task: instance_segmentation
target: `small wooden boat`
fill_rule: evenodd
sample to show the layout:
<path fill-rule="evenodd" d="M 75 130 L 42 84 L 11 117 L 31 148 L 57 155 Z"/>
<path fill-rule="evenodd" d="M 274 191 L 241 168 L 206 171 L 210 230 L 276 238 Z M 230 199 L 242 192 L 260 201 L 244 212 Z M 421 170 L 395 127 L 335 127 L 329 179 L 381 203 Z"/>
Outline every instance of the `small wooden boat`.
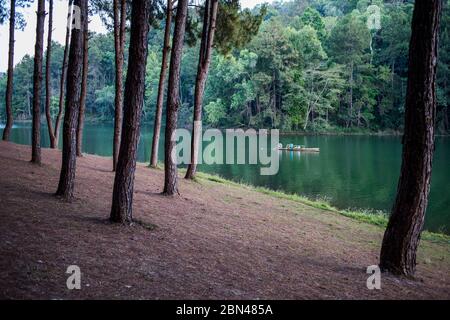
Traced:
<path fill-rule="evenodd" d="M 281 143 L 278 147 L 278 150 L 288 151 L 299 152 L 320 152 L 320 148 L 308 148 L 304 146 L 287 145 L 287 147 L 283 147 Z"/>
<path fill-rule="evenodd" d="M 279 148 L 278 150 L 288 151 L 305 152 L 320 152 L 320 149 L 318 148 L 309 148 L 303 147 L 305 148 Z"/>

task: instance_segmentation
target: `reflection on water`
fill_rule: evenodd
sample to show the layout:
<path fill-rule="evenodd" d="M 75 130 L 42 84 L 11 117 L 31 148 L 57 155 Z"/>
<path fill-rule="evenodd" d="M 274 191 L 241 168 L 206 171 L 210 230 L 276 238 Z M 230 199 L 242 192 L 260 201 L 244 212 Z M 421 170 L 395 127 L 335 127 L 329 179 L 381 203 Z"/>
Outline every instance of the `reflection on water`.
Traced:
<path fill-rule="evenodd" d="M 282 144 L 290 143 L 320 148 L 320 154 L 279 151 L 280 168 L 276 176 L 261 176 L 259 165 L 200 165 L 199 170 L 220 175 L 226 178 L 251 184 L 303 195 L 313 198 L 326 198 L 337 208 L 362 208 L 389 211 L 393 203 L 401 162 L 401 142 L 399 137 L 353 136 L 311 136 L 291 135 L 279 137 Z M 450 137 L 437 137 L 434 163 L 431 193 L 425 228 L 430 230 L 450 233 Z M 86 123 L 83 139 L 83 152 L 105 156 L 112 156 L 113 125 Z M 138 161 L 148 161 L 151 148 L 152 126 L 143 126 L 138 152 Z M 17 123 L 11 134 L 13 142 L 24 144 L 31 144 L 30 123 Z M 49 141 L 45 124 L 42 128 L 42 147 L 48 147 Z M 162 161 L 164 142 L 160 145 L 159 156 Z"/>

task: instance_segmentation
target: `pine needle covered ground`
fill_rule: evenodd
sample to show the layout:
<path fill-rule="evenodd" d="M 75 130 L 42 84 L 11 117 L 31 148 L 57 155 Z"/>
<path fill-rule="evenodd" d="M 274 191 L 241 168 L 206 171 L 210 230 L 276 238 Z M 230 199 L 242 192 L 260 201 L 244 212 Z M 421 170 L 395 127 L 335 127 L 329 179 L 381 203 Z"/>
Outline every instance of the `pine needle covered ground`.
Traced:
<path fill-rule="evenodd" d="M 377 263 L 383 232 L 382 226 L 343 215 L 333 210 L 309 205 L 299 199 L 232 183 L 201 174 L 196 181 L 180 180 L 180 196 L 172 198 L 162 197 L 163 171 L 149 168 L 144 164 L 137 164 L 133 212 L 137 223 L 132 226 L 113 225 L 108 222 L 114 175 L 111 171 L 111 159 L 89 155 L 77 159 L 76 200 L 68 204 L 52 196 L 58 183 L 61 155 L 60 151 L 43 148 L 43 166 L 29 164 L 30 147 L 0 141 L 0 298 L 38 298 L 61 299 L 106 298 L 162 299 L 166 298 L 217 299 L 404 299 L 413 298 L 450 299 L 450 243 L 446 236 L 425 235 L 419 250 L 416 280 L 400 278 L 387 274 L 382 275 L 381 290 L 368 290 L 366 268 Z M 81 270 L 81 290 L 67 290 L 68 265 L 78 265 Z"/>

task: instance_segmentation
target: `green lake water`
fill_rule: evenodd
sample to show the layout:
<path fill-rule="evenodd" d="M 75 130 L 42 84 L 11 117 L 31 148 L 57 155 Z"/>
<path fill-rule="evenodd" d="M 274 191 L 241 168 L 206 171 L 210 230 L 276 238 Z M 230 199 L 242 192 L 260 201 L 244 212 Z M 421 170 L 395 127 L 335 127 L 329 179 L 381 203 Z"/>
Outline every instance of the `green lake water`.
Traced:
<path fill-rule="evenodd" d="M 279 137 L 282 144 L 290 143 L 320 148 L 320 154 L 289 152 L 279 152 L 279 172 L 273 176 L 261 176 L 259 165 L 199 165 L 199 171 L 217 174 L 227 179 L 291 193 L 296 193 L 314 199 L 327 199 L 333 206 L 343 209 L 347 208 L 380 210 L 388 212 L 391 208 L 394 199 L 401 162 L 401 138 L 390 136 L 319 136 L 289 135 Z M 437 137 L 430 198 L 426 219 L 425 229 L 450 234 L 450 137 Z M 113 128 L 112 124 L 86 123 L 83 141 L 83 152 L 105 156 L 112 156 L 112 146 Z M 147 162 L 150 154 L 152 130 L 152 126 L 143 126 L 140 140 L 138 161 Z M 21 144 L 31 144 L 31 123 L 19 123 L 14 126 L 12 133 L 12 141 Z M 42 147 L 48 147 L 49 141 L 45 124 L 42 128 Z M 159 155 L 162 161 L 163 149 L 163 142 L 161 142 Z"/>

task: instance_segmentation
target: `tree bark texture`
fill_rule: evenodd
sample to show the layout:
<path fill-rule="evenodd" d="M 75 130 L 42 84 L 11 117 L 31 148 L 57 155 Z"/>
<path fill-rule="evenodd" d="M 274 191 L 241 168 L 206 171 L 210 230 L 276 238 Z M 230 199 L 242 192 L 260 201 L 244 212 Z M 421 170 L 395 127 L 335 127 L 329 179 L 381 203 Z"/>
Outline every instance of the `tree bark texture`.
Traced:
<path fill-rule="evenodd" d="M 180 103 L 179 93 L 180 75 L 180 71 L 182 56 L 186 23 L 188 2 L 187 0 L 179 0 L 178 2 L 172 46 L 170 65 L 168 86 L 165 135 L 165 164 L 164 168 L 165 174 L 165 180 L 163 194 L 172 196 L 178 192 L 178 176 L 175 151 L 176 144 L 174 140 L 176 132 L 178 116 L 178 110 Z"/>
<path fill-rule="evenodd" d="M 56 195 L 68 201 L 72 201 L 74 192 L 76 168 L 76 134 L 78 123 L 82 77 L 83 55 L 83 39 L 85 24 L 85 19 L 87 19 L 87 0 L 74 0 L 74 6 L 78 6 L 81 12 L 80 29 L 73 28 L 71 34 L 71 42 L 69 56 L 69 61 L 67 79 L 67 93 L 63 129 L 62 163 L 58 187 Z"/>
<path fill-rule="evenodd" d="M 9 32 L 9 47 L 8 60 L 7 81 L 6 96 L 5 94 L 6 104 L 6 124 L 3 133 L 3 140 L 8 141 L 10 138 L 10 133 L 12 128 L 13 122 L 12 100 L 13 90 L 14 61 L 14 54 L 15 32 L 15 0 L 11 0 L 10 5 Z"/>
<path fill-rule="evenodd" d="M 80 102 L 80 106 L 78 122 L 77 129 L 77 156 L 80 157 L 82 156 L 82 144 L 84 124 L 85 113 L 86 105 L 87 85 L 88 77 L 88 64 L 89 42 L 89 20 L 86 16 L 85 22 L 85 26 L 83 36 L 83 59 L 82 80 Z"/>
<path fill-rule="evenodd" d="M 32 157 L 31 162 L 35 164 L 41 164 L 40 127 L 40 118 L 41 112 L 40 107 L 40 97 L 42 82 L 42 72 L 43 50 L 44 27 L 45 21 L 45 0 L 38 0 L 36 35 L 33 81 L 33 106 L 32 129 Z"/>
<path fill-rule="evenodd" d="M 58 145 L 59 137 L 60 126 L 62 117 L 64 100 L 65 96 L 65 86 L 69 55 L 70 45 L 71 32 L 72 10 L 73 0 L 69 0 L 68 5 L 68 13 L 67 17 L 68 21 L 66 32 L 65 45 L 63 57 L 63 61 L 62 68 L 60 83 L 60 91 L 58 109 L 58 113 L 55 122 L 55 137 L 56 141 L 55 142 L 56 146 Z"/>
<path fill-rule="evenodd" d="M 51 48 L 52 42 L 53 20 L 53 0 L 49 0 L 48 25 L 47 47 L 46 60 L 46 90 L 45 111 L 48 131 L 49 135 L 50 145 L 51 148 L 56 148 L 56 140 L 53 128 L 51 114 L 51 98 L 52 94 L 51 79 Z"/>
<path fill-rule="evenodd" d="M 206 0 L 205 4 L 203 28 L 199 56 L 194 97 L 194 121 L 191 142 L 191 162 L 188 167 L 185 177 L 187 179 L 192 179 L 195 177 L 198 160 L 199 144 L 202 127 L 194 124 L 202 121 L 202 106 L 205 87 L 210 64 L 213 43 L 216 26 L 216 21 L 218 9 L 218 0 Z"/>
<path fill-rule="evenodd" d="M 168 55 L 170 51 L 170 33 L 172 17 L 172 0 L 168 0 L 167 2 L 166 21 L 164 37 L 164 41 L 162 55 L 162 61 L 158 89 L 156 109 L 155 112 L 154 129 L 152 141 L 152 148 L 151 155 L 150 166 L 156 168 L 158 160 L 158 154 L 160 135 L 162 114 L 164 95 L 164 86 L 168 64 L 167 61 Z"/>
<path fill-rule="evenodd" d="M 415 4 L 412 22 L 412 31 L 409 52 L 409 62 L 408 81 L 405 112 L 405 127 L 403 141 L 402 163 L 396 198 L 388 225 L 384 235 L 380 257 L 380 267 L 393 273 L 410 276 L 414 275 L 416 264 L 416 253 L 424 222 L 425 212 L 427 207 L 433 159 L 436 112 L 436 87 L 435 89 L 438 40 L 438 33 L 442 4 L 441 0 L 417 0 Z"/>
<path fill-rule="evenodd" d="M 120 144 L 121 132 L 123 116 L 123 74 L 124 52 L 125 38 L 126 16 L 126 0 L 114 0 L 113 6 L 114 14 L 114 30 L 115 52 L 116 77 L 115 80 L 115 111 L 114 126 L 113 149 L 113 171 L 117 170 L 116 169 Z"/>
<path fill-rule="evenodd" d="M 124 100 L 124 117 L 120 147 L 115 176 L 112 203 L 110 218 L 111 222 L 126 223 L 132 223 L 132 208 L 135 172 L 136 166 L 137 149 L 140 135 L 140 124 L 144 99 L 146 66 L 148 45 L 147 47 L 147 38 L 149 30 L 149 1 L 132 1 L 132 7 L 131 28 L 130 37 L 129 60 L 130 61 L 125 85 Z"/>

